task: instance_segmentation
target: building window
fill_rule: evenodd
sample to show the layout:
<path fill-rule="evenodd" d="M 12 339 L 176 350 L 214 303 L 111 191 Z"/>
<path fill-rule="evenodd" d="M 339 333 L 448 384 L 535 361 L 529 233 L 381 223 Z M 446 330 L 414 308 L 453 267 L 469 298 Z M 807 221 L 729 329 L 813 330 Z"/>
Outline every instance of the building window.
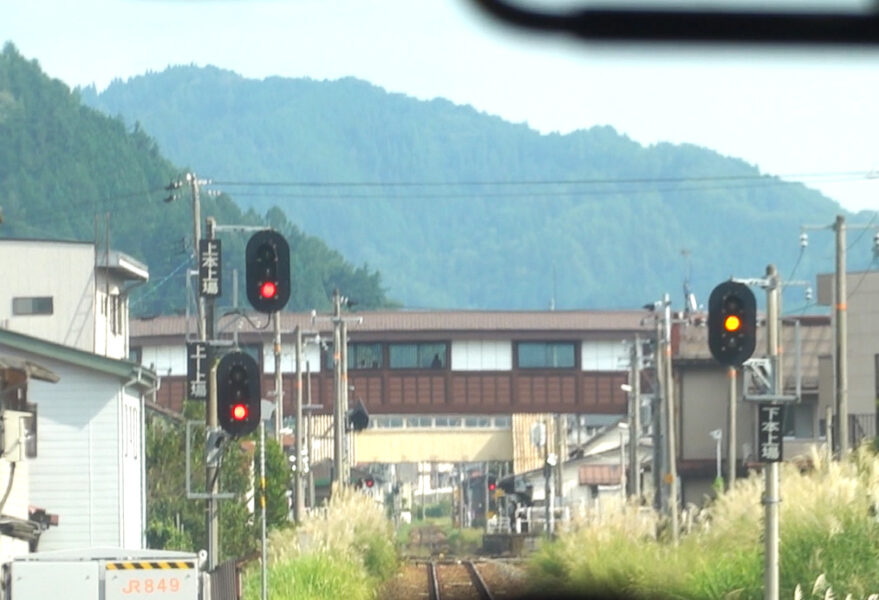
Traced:
<path fill-rule="evenodd" d="M 53 297 L 19 297 L 13 299 L 13 315 L 53 315 Z"/>
<path fill-rule="evenodd" d="M 462 420 L 461 417 L 455 416 L 438 416 L 434 418 L 435 426 L 438 428 L 460 428 L 462 424 Z"/>
<path fill-rule="evenodd" d="M 406 428 L 431 428 L 433 424 L 433 421 L 432 417 L 426 416 L 410 416 L 406 418 Z"/>
<path fill-rule="evenodd" d="M 788 437 L 804 439 L 810 439 L 814 437 L 814 427 L 813 422 L 815 405 L 810 403 L 787 404 L 784 409 L 783 432 L 784 437 Z"/>
<path fill-rule="evenodd" d="M 495 428 L 506 429 L 511 428 L 511 417 L 506 415 L 502 416 L 497 416 L 493 417 L 493 424 Z"/>
<path fill-rule="evenodd" d="M 445 369 L 447 362 L 447 343 L 409 343 L 405 344 L 389 344 L 389 358 L 390 368 L 395 369 L 417 368 L 424 369 Z"/>
<path fill-rule="evenodd" d="M 111 333 L 115 335 L 120 335 L 122 332 L 122 303 L 121 296 L 117 294 L 110 296 L 110 319 Z"/>
<path fill-rule="evenodd" d="M 522 368 L 573 368 L 575 364 L 574 342 L 519 342 L 517 346 L 517 367 Z"/>
<path fill-rule="evenodd" d="M 139 364 L 142 363 L 143 348 L 139 346 L 130 347 L 129 352 L 128 360 Z"/>
<path fill-rule="evenodd" d="M 382 350 L 382 345 L 379 343 L 354 343 L 348 345 L 347 361 L 349 370 L 360 369 L 379 369 L 383 367 Z"/>

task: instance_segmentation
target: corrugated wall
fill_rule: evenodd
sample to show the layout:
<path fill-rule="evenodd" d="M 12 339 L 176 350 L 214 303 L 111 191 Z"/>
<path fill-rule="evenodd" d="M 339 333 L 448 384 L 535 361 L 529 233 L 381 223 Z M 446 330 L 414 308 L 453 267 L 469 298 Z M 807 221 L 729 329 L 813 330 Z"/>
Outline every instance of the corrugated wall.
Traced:
<path fill-rule="evenodd" d="M 512 415 L 513 451 L 513 467 L 514 473 L 520 473 L 543 467 L 546 449 L 535 446 L 532 442 L 532 427 L 537 423 L 547 423 L 547 442 L 549 451 L 565 456 L 567 452 L 565 435 L 561 435 L 561 449 L 556 448 L 556 428 L 557 422 L 563 434 L 565 430 L 565 424 L 564 415 L 557 419 L 554 415 L 547 413 L 518 413 Z"/>

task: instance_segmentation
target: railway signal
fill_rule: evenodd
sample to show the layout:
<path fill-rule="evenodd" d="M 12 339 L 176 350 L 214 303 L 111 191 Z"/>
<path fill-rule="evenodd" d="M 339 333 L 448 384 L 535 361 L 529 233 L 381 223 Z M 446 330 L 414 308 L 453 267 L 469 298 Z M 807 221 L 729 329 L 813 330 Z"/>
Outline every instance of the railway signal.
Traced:
<path fill-rule="evenodd" d="M 744 284 L 733 281 L 727 281 L 716 286 L 709 297 L 708 320 L 708 338 L 709 348 L 715 359 L 723 365 L 732 366 L 739 366 L 751 357 L 756 345 L 756 302 L 753 292 Z"/>
<path fill-rule="evenodd" d="M 255 430 L 260 421 L 261 403 L 260 375 L 257 363 L 250 355 L 240 351 L 229 353 L 222 357 L 217 368 L 217 411 L 218 423 L 223 430 L 234 437 L 246 435 Z"/>
<path fill-rule="evenodd" d="M 245 256 L 246 274 L 246 290 L 248 300 L 255 310 L 265 313 L 277 312 L 286 306 L 291 293 L 290 272 L 290 256 L 289 245 L 286 240 L 278 231 L 264 230 L 254 234 L 247 243 Z"/>

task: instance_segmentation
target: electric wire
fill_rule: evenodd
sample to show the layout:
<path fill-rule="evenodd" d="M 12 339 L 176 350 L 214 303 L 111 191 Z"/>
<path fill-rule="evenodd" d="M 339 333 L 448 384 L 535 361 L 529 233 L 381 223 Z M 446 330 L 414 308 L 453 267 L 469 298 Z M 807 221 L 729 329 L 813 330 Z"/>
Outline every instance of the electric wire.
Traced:
<path fill-rule="evenodd" d="M 874 211 L 873 215 L 868 222 L 864 224 L 858 236 L 847 246 L 846 250 L 851 250 L 863 237 L 869 229 L 870 227 L 879 215 L 879 211 Z"/>
<path fill-rule="evenodd" d="M 756 174 L 663 177 L 658 176 L 607 178 L 518 180 L 514 179 L 443 181 L 434 180 L 416 181 L 343 181 L 291 180 L 287 181 L 255 180 L 246 181 L 226 180 L 214 180 L 208 185 L 227 187 L 330 187 L 347 188 L 354 187 L 373 188 L 377 187 L 386 188 L 474 186 L 570 185 L 599 185 L 633 183 L 641 184 L 672 183 L 703 181 L 763 180 L 769 179 L 776 180 L 782 183 L 802 183 L 798 181 L 783 181 L 784 178 L 801 179 L 813 179 L 834 178 L 830 181 L 846 181 L 865 178 L 862 171 L 795 173 L 778 175 Z"/>
<path fill-rule="evenodd" d="M 191 258 L 189 256 L 162 279 L 152 286 L 141 295 L 137 299 L 132 305 L 131 308 L 139 306 L 142 301 L 153 294 L 165 284 L 169 281 L 171 277 L 177 273 L 184 267 L 191 262 Z"/>

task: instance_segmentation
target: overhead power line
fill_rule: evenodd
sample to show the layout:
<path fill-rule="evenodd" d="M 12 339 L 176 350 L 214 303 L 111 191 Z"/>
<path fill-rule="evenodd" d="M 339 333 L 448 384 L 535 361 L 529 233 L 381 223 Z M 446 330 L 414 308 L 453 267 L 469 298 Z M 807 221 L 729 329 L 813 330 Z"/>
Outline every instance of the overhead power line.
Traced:
<path fill-rule="evenodd" d="M 211 185 L 227 187 L 291 187 L 314 188 L 386 188 L 488 186 L 546 186 L 569 185 L 604 185 L 672 183 L 771 180 L 781 184 L 802 183 L 802 180 L 813 180 L 848 181 L 867 178 L 863 171 L 837 171 L 830 172 L 795 173 L 774 175 L 764 174 L 741 174 L 668 177 L 645 176 L 633 177 L 569 179 L 508 179 L 444 181 L 432 180 L 416 181 L 362 181 L 264 180 L 214 180 Z"/>

